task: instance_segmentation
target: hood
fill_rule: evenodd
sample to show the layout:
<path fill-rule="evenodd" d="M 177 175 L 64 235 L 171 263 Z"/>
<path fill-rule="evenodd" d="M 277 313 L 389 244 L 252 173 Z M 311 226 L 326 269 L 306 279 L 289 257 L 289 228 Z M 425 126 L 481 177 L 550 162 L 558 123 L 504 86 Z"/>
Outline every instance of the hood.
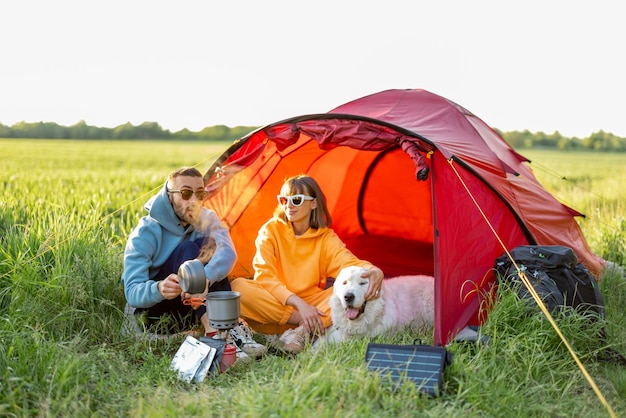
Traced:
<path fill-rule="evenodd" d="M 149 200 L 143 207 L 149 212 L 149 216 L 152 218 L 167 231 L 176 234 L 180 234 L 184 229 L 180 219 L 176 215 L 169 199 L 167 192 L 167 181 L 158 193 Z"/>

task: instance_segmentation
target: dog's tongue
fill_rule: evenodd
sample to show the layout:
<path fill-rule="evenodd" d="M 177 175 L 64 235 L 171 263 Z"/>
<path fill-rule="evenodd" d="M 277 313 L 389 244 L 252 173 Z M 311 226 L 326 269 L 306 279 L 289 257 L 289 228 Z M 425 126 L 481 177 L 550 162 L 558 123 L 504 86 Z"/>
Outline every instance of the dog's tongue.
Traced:
<path fill-rule="evenodd" d="M 346 318 L 350 320 L 354 320 L 355 319 L 359 316 L 360 312 L 360 310 L 352 307 L 353 308 L 347 308 L 346 311 Z"/>

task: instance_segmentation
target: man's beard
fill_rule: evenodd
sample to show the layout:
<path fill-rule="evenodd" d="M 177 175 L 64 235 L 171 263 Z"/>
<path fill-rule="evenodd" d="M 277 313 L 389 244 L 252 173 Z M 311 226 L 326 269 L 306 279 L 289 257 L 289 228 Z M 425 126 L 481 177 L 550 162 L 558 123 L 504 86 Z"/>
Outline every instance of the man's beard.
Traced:
<path fill-rule="evenodd" d="M 184 223 L 190 225 L 195 225 L 199 220 L 200 216 L 201 208 L 197 208 L 193 207 L 193 209 L 188 208 L 184 208 L 181 206 L 174 205 L 174 209 L 175 213 L 180 220 Z"/>

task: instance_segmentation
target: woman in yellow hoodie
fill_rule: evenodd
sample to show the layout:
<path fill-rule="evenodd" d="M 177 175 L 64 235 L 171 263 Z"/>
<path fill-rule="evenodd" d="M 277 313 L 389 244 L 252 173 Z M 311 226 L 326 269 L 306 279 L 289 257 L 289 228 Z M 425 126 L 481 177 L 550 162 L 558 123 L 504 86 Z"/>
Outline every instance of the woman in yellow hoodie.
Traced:
<path fill-rule="evenodd" d="M 261 227 L 255 242 L 256 252 L 253 262 L 255 272 L 254 279 L 238 278 L 232 281 L 231 288 L 241 294 L 240 301 L 241 315 L 256 332 L 273 335 L 282 334 L 274 343 L 278 348 L 294 353 L 301 351 L 306 340 L 323 334 L 332 323 L 328 301 L 333 289 L 326 279 L 336 277 L 341 269 L 348 266 L 359 266 L 369 268 L 363 277 L 369 278 L 370 284 L 365 299 L 377 298 L 383 279 L 383 272 L 369 262 L 358 259 L 345 245 L 331 228 L 332 219 L 327 207 L 325 198 L 317 182 L 311 177 L 304 175 L 288 178 L 281 188 L 274 216 Z"/>

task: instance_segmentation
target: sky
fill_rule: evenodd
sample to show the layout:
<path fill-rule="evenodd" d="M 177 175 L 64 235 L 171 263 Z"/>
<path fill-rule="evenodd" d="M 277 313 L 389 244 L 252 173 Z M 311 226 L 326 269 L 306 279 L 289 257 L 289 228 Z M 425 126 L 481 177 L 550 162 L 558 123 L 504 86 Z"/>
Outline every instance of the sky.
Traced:
<path fill-rule="evenodd" d="M 494 1 L 350 0 L 282 1 L 142 0 L 22 0 L 0 2 L 0 123 L 10 126 L 18 122 L 55 122 L 66 127 L 81 121 L 101 128 L 152 121 L 173 132 L 186 128 L 196 132 L 207 126 L 260 126 L 294 116 L 326 112 L 349 101 L 387 89 L 424 89 L 460 104 L 493 127 L 504 131 L 527 130 L 582 138 L 600 130 L 626 138 L 626 38 L 621 1 L 531 0 L 520 2 Z"/>

